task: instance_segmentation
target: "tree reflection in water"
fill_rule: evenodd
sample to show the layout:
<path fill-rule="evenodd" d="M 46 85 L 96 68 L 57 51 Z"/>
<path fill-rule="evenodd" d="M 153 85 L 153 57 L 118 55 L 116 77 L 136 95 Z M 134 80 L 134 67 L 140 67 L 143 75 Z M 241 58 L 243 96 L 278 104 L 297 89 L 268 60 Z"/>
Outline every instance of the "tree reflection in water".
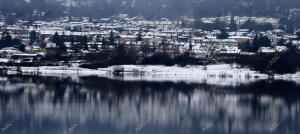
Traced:
<path fill-rule="evenodd" d="M 295 133 L 299 132 L 300 114 L 299 100 L 300 98 L 300 86 L 293 82 L 279 81 L 260 81 L 246 85 L 232 86 L 226 86 L 210 85 L 203 83 L 187 83 L 132 81 L 115 80 L 97 77 L 81 77 L 76 79 L 69 77 L 13 76 L 4 76 L 5 80 L 0 82 L 0 126 L 3 133 L 24 133 L 37 134 L 41 133 L 46 134 L 60 133 L 91 134 L 95 133 L 120 134 L 147 133 L 145 134 L 162 133 L 180 133 L 184 134 L 189 133 L 203 133 L 214 134 L 218 133 L 229 134 L 247 133 L 254 134 L 276 133 L 281 134 Z"/>

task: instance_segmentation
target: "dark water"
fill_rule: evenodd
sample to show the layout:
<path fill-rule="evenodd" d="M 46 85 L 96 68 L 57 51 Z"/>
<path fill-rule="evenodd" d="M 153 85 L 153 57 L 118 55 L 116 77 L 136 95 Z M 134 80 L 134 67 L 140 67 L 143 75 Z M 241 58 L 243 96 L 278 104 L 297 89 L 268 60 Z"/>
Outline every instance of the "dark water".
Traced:
<path fill-rule="evenodd" d="M 277 81 L 261 81 L 245 85 L 235 86 L 223 86 L 194 83 L 151 82 L 133 81 L 129 82 L 117 80 L 112 80 L 104 78 L 90 77 L 73 78 L 25 76 L 7 76 L 1 77 L 0 88 L 0 134 L 114 134 L 300 134 L 300 86 L 293 82 Z"/>

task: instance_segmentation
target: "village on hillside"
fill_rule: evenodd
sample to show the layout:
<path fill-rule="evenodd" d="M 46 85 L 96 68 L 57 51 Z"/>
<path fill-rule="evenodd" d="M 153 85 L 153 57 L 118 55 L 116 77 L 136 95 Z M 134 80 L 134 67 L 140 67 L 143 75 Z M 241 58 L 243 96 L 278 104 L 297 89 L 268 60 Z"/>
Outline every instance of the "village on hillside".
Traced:
<path fill-rule="evenodd" d="M 1 33 L 0 38 L 0 57 L 1 55 L 0 63 L 4 64 L 9 63 L 43 63 L 43 61 L 59 61 L 85 63 L 95 60 L 95 56 L 102 56 L 96 54 L 112 52 L 119 46 L 127 47 L 127 53 L 131 53 L 135 52 L 140 58 L 136 58 L 134 62 L 130 62 L 127 64 L 137 64 L 146 58 L 154 55 L 158 53 L 162 53 L 171 57 L 179 56 L 188 53 L 190 57 L 204 60 L 208 58 L 211 60 L 220 59 L 230 59 L 242 55 L 269 54 L 282 53 L 286 51 L 290 48 L 296 49 L 300 49 L 300 31 L 294 30 L 291 32 L 287 32 L 286 27 L 282 27 L 279 23 L 279 19 L 273 18 L 245 17 L 232 16 L 205 18 L 197 20 L 186 18 L 179 21 L 172 21 L 165 18 L 158 20 L 148 20 L 142 17 L 135 17 L 131 18 L 125 14 L 121 14 L 115 17 L 99 19 L 91 19 L 87 17 L 67 17 L 54 21 L 38 21 L 32 22 L 19 20 L 13 25 L 8 25 L 0 18 Z M 100 59 L 105 60 L 105 58 L 97 57 Z"/>

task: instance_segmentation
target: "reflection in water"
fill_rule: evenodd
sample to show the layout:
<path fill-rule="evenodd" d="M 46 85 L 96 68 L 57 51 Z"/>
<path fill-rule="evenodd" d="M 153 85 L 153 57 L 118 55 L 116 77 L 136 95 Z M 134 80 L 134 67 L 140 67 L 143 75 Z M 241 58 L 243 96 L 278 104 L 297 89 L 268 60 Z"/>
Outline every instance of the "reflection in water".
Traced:
<path fill-rule="evenodd" d="M 225 134 L 264 134 L 268 133 L 281 134 L 294 134 L 300 131 L 300 107 L 299 103 L 300 99 L 300 86 L 290 82 L 278 81 L 274 82 L 262 81 L 246 85 L 221 87 L 216 85 L 176 83 L 166 82 L 149 82 L 135 81 L 130 82 L 93 77 L 81 77 L 76 80 L 69 78 L 26 76 L 9 76 L 1 78 L 0 84 L 0 133 L 17 134 L 23 133 L 26 134 L 56 134 L 61 133 L 66 134 L 70 133 L 79 134 L 130 134 L 141 133 L 146 134 L 167 133 L 186 134 L 190 133 Z"/>

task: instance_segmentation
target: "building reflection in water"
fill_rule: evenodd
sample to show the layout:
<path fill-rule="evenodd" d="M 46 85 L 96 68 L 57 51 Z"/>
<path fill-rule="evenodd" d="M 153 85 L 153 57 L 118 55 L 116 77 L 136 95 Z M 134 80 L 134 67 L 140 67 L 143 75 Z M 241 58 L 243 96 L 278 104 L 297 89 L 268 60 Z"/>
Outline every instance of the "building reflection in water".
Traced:
<path fill-rule="evenodd" d="M 125 81 L 94 77 L 82 77 L 76 80 L 66 77 L 10 76 L 1 78 L 0 86 L 0 121 L 1 133 L 26 133 L 30 134 L 51 133 L 74 133 L 82 134 L 86 133 L 91 134 L 95 133 L 120 134 L 149 133 L 177 133 L 188 134 L 186 133 L 230 134 L 247 133 L 252 134 L 279 133 L 292 134 L 300 132 L 299 123 L 300 123 L 299 86 L 293 82 L 273 81 L 275 82 L 261 81 L 247 85 L 233 86 L 226 86 L 208 85 L 204 83 L 193 83 L 189 84 L 183 83 L 161 82 Z"/>

